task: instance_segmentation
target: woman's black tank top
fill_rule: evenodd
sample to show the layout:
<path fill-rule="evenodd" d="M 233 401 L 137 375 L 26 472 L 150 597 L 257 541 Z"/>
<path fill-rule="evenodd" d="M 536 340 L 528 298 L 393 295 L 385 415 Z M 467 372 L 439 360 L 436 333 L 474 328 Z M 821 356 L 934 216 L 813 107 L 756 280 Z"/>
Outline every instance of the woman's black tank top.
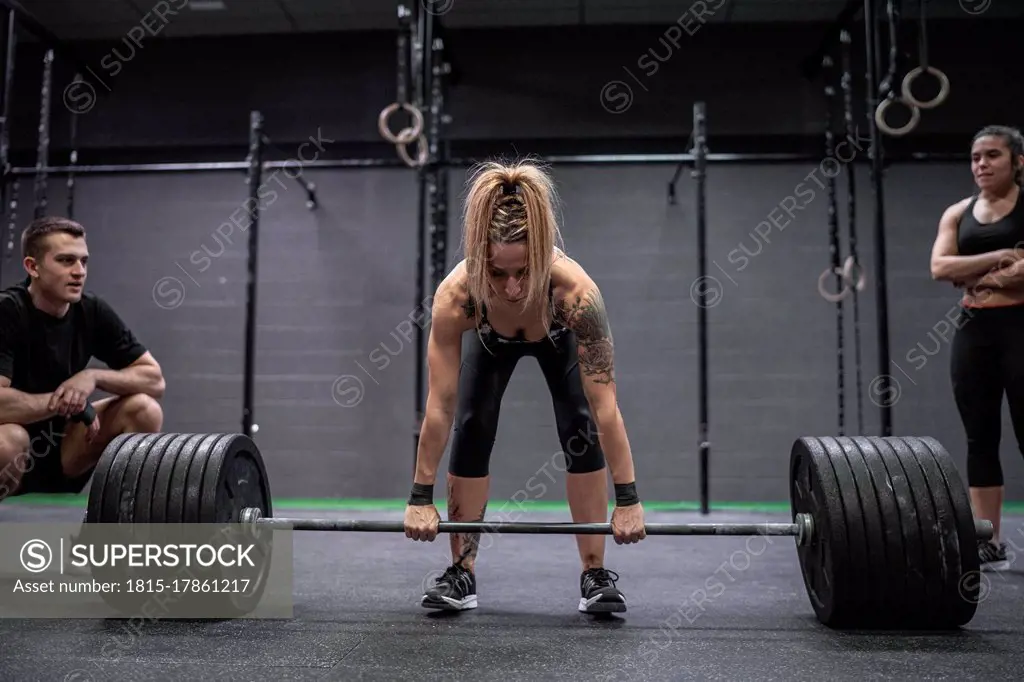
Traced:
<path fill-rule="evenodd" d="M 957 242 L 959 255 L 975 255 L 1005 249 L 1024 248 L 1024 203 L 1019 193 L 1013 209 L 1003 219 L 990 223 L 980 223 L 974 216 L 972 212 L 979 197 L 974 197 L 962 215 L 959 226 Z"/>

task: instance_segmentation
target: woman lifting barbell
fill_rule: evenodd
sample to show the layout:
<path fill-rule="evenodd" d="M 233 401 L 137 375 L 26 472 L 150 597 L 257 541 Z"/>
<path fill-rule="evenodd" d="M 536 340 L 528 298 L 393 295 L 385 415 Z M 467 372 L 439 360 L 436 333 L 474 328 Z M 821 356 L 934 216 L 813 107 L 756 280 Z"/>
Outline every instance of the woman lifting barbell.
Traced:
<path fill-rule="evenodd" d="M 438 287 L 434 300 L 428 347 L 429 389 L 419 443 L 413 488 L 405 516 L 406 536 L 432 542 L 438 531 L 439 515 L 433 504 L 433 483 L 454 422 L 448 477 L 448 514 L 451 521 L 483 521 L 488 495 L 488 471 L 502 397 L 519 358 L 532 356 L 539 362 L 553 400 L 559 440 L 564 451 L 568 501 L 574 523 L 606 522 L 608 507 L 606 461 L 615 485 L 616 505 L 610 522 L 617 543 L 634 543 L 646 537 L 643 510 L 636 493 L 633 462 L 623 421 L 617 404 L 612 337 L 600 291 L 582 267 L 567 257 L 556 243 L 561 238 L 555 215 L 555 191 L 549 176 L 539 167 L 524 163 L 507 166 L 489 162 L 476 172 L 466 202 L 464 244 L 465 257 Z M 457 610 L 477 607 L 474 565 L 480 534 L 451 534 L 452 564 L 422 598 L 426 608 Z M 604 535 L 577 535 L 581 565 L 579 612 L 625 612 L 625 598 L 616 586 L 618 575 L 604 568 Z M 466 355 L 462 354 L 462 335 L 475 331 Z"/>
<path fill-rule="evenodd" d="M 979 193 L 948 207 L 941 217 L 931 256 L 931 274 L 935 280 L 950 281 L 965 290 L 951 353 L 951 374 L 954 397 L 967 437 L 967 476 L 975 517 L 992 520 L 995 533 L 992 541 L 979 541 L 979 554 L 983 570 L 1007 570 L 1006 543 L 1000 541 L 1000 520 L 1003 497 L 1003 476 L 999 456 L 1002 398 L 1005 391 L 1018 448 L 1024 453 L 1024 318 L 1024 201 L 1019 200 L 1024 170 L 1024 139 L 1018 130 L 1002 126 L 988 126 L 974 137 L 971 153 L 971 168 Z"/>

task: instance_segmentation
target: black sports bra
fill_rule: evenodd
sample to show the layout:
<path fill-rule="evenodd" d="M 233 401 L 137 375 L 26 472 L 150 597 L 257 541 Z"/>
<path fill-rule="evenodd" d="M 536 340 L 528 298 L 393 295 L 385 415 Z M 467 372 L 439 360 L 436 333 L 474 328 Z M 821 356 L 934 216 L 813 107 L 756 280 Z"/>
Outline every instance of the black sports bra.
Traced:
<path fill-rule="evenodd" d="M 991 223 L 980 223 L 972 213 L 979 197 L 974 197 L 962 215 L 958 229 L 957 243 L 959 255 L 975 255 L 1005 249 L 1013 249 L 1024 246 L 1024 203 L 1019 192 L 1014 208 L 1004 217 Z"/>
<path fill-rule="evenodd" d="M 497 333 L 490 324 L 487 315 L 486 305 L 480 302 L 481 322 L 476 331 L 485 339 L 485 343 L 490 342 L 505 344 L 539 343 L 544 340 L 532 341 L 527 340 L 523 328 L 518 329 L 515 337 L 510 338 Z M 554 314 L 553 293 L 553 283 L 549 285 L 548 298 L 549 309 L 552 313 L 551 323 L 547 337 L 549 339 L 554 339 L 564 334 L 567 330 L 564 326 L 557 322 Z"/>

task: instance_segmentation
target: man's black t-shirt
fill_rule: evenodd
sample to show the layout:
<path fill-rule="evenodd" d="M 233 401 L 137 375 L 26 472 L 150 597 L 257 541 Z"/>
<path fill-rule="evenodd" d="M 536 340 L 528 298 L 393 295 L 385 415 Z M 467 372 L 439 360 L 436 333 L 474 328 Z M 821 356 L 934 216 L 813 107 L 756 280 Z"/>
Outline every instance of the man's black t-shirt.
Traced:
<path fill-rule="evenodd" d="M 27 280 L 0 292 L 0 375 L 11 378 L 11 388 L 30 394 L 42 394 L 54 391 L 65 381 L 87 367 L 93 356 L 115 371 L 130 365 L 146 352 L 146 348 L 139 342 L 109 304 L 93 293 L 84 293 L 79 301 L 70 305 L 68 312 L 63 318 L 56 318 L 33 306 Z"/>

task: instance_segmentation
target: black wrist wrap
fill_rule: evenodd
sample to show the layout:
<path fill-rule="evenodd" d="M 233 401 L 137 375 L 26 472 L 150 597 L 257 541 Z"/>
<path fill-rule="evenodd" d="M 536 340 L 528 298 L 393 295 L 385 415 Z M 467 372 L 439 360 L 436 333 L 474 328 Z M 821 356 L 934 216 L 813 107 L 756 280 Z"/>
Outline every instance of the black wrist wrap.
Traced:
<path fill-rule="evenodd" d="M 70 419 L 75 422 L 79 422 L 83 423 L 87 426 L 91 425 L 96 416 L 95 410 L 91 403 L 87 403 L 83 411 L 71 416 Z"/>
<path fill-rule="evenodd" d="M 429 505 L 433 503 L 433 485 L 414 483 L 412 489 L 408 503 L 410 505 L 415 505 L 420 506 L 425 505 Z"/>
<path fill-rule="evenodd" d="M 630 506 L 640 502 L 636 490 L 636 486 L 635 482 L 624 484 L 615 484 L 616 506 L 621 507 Z"/>

